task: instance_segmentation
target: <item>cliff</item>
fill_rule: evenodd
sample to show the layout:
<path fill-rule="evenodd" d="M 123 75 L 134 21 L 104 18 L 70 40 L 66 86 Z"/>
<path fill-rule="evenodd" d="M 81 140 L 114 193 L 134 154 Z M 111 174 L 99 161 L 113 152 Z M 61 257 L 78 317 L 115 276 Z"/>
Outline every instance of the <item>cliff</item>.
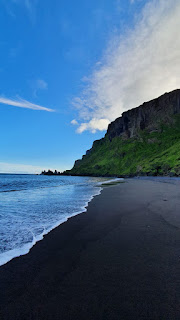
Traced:
<path fill-rule="evenodd" d="M 145 130 L 145 129 L 149 132 L 151 132 L 159 130 L 159 125 L 162 121 L 165 123 L 170 124 L 173 120 L 172 116 L 176 114 L 180 114 L 180 89 L 167 93 L 156 99 L 146 102 L 142 105 L 138 107 L 123 113 L 121 117 L 117 118 L 115 121 L 110 124 L 107 131 L 107 136 L 108 134 L 110 140 L 117 136 L 123 136 L 129 138 L 134 137 L 138 135 L 139 130 Z"/>
<path fill-rule="evenodd" d="M 65 174 L 80 175 L 108 176 L 141 175 L 180 175 L 180 89 L 167 93 L 160 97 L 145 103 L 138 107 L 123 113 L 121 117 L 118 118 L 109 125 L 106 135 L 103 139 L 95 141 L 91 149 L 86 152 L 82 159 L 75 162 L 74 166 L 70 171 L 66 171 Z"/>

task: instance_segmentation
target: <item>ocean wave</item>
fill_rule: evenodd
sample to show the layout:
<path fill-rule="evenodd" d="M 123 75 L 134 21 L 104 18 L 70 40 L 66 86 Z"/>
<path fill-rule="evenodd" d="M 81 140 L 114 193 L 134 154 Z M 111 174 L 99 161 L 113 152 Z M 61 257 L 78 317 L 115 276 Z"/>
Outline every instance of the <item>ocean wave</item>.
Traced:
<path fill-rule="evenodd" d="M 0 267 L 14 258 L 27 254 L 36 243 L 44 238 L 44 236 L 64 222 L 68 220 L 69 218 L 86 211 L 89 202 L 102 191 L 101 187 L 96 188 L 96 180 L 89 180 L 92 184 L 86 182 L 88 181 L 81 179 L 77 179 L 77 183 L 73 185 L 63 193 L 63 191 L 56 192 L 54 188 L 60 187 L 58 186 L 51 186 L 51 194 L 49 191 L 45 193 L 44 189 L 49 189 L 49 187 L 40 187 L 43 193 L 41 194 L 34 192 L 33 196 L 31 192 L 27 192 L 32 198 L 27 200 L 27 193 L 19 193 L 19 196 L 14 197 L 8 196 L 8 202 L 5 203 L 1 211 L 6 208 L 7 214 L 2 215 L 0 219 L 5 236 L 7 233 L 7 238 L 4 243 L 12 241 L 11 248 L 8 250 L 3 250 L 0 254 Z M 21 234 L 27 230 L 32 234 L 31 240 L 32 241 L 27 242 L 27 238 Z M 20 205 L 13 215 L 12 202 L 15 201 L 13 205 L 15 206 Z M 43 230 L 40 234 L 36 234 L 36 229 Z M 17 238 L 16 242 L 13 236 L 13 231 Z M 46 214 L 46 223 L 42 222 Z M 43 217 L 43 209 L 47 210 Z M 9 237 L 10 231 L 12 231 L 12 237 Z M 37 192 L 37 187 L 32 190 Z M 19 191 L 30 191 L 29 189 Z M 9 211 L 7 206 L 11 206 Z M 33 199 L 36 194 L 37 198 Z M 7 230 L 6 232 L 5 226 L 7 226 Z M 64 205 L 62 203 L 64 198 Z M 29 214 L 29 210 L 32 209 Z M 27 221 L 27 227 L 26 224 L 26 219 Z M 33 202 L 35 203 L 33 207 Z M 24 229 L 21 227 L 24 226 Z M 17 240 L 20 239 L 19 242 Z"/>

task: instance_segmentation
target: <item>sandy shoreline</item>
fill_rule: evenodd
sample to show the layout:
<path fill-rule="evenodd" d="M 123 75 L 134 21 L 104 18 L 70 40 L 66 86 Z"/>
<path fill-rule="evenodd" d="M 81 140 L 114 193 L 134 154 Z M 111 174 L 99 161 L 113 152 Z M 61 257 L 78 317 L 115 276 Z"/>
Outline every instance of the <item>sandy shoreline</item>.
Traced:
<path fill-rule="evenodd" d="M 180 181 L 165 179 L 164 181 L 127 179 L 126 183 L 104 188 L 100 195 L 95 197 L 89 204 L 86 212 L 72 218 L 52 231 L 33 247 L 28 255 L 17 258 L 0 268 L 0 319 L 10 320 L 73 319 L 93 319 L 119 319 L 179 319 L 180 315 L 180 218 Z"/>

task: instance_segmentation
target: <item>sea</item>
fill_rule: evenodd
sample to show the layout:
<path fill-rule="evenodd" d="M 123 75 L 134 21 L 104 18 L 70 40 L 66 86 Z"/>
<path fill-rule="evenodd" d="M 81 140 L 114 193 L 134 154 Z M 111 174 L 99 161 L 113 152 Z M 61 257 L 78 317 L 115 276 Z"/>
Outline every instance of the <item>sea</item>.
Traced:
<path fill-rule="evenodd" d="M 43 236 L 59 225 L 64 222 L 69 218 L 81 212 L 86 211 L 86 207 L 93 197 L 101 192 L 101 184 L 106 178 L 80 177 L 62 176 L 27 175 L 9 174 L 0 174 L 0 266 L 14 258 L 28 253 L 31 248 L 39 241 L 43 239 Z"/>

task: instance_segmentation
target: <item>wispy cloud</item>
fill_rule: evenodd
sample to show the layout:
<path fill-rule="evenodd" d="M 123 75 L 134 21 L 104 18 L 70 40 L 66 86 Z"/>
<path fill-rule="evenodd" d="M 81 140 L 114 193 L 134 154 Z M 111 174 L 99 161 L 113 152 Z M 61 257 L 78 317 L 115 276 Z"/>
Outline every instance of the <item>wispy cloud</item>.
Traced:
<path fill-rule="evenodd" d="M 36 9 L 38 2 L 38 0 L 2 0 L 3 3 L 5 7 L 8 14 L 14 18 L 16 18 L 16 10 L 15 6 L 20 6 L 25 8 L 32 23 L 36 22 L 35 21 L 36 15 Z"/>
<path fill-rule="evenodd" d="M 76 119 L 73 119 L 71 122 L 72 125 L 78 125 L 78 123 Z"/>
<path fill-rule="evenodd" d="M 23 0 L 24 5 L 27 10 L 27 11 L 29 15 L 29 17 L 32 23 L 34 24 L 34 23 L 36 19 L 36 9 L 38 1 L 39 0 Z"/>
<path fill-rule="evenodd" d="M 114 35 L 108 45 L 100 64 L 96 66 L 94 71 L 89 77 L 84 90 L 79 97 L 75 98 L 73 102 L 78 111 L 79 118 L 82 122 L 78 128 L 78 132 L 89 130 L 93 132 L 106 129 L 109 122 L 120 116 L 122 112 L 137 106 L 142 103 L 173 89 L 180 87 L 180 38 L 177 33 L 180 27 L 180 0 L 169 1 L 161 0 L 150 0 L 144 7 L 138 18 L 136 16 L 136 23 L 134 29 L 126 31 L 124 35 Z"/>
<path fill-rule="evenodd" d="M 36 98 L 37 97 L 39 89 L 40 90 L 47 90 L 48 88 L 48 84 L 45 80 L 41 79 L 36 79 L 38 80 L 33 81 L 31 85 L 33 90 L 33 94 Z"/>
<path fill-rule="evenodd" d="M 38 89 L 43 89 L 43 90 L 48 88 L 48 86 L 47 82 L 42 79 L 39 79 L 36 81 Z"/>
<path fill-rule="evenodd" d="M 18 99 L 11 99 L 0 96 L 0 104 L 2 104 L 12 106 L 23 108 L 25 108 L 35 110 L 45 111 L 50 112 L 54 112 L 55 110 L 38 105 L 30 102 L 26 100 L 20 98 Z"/>

